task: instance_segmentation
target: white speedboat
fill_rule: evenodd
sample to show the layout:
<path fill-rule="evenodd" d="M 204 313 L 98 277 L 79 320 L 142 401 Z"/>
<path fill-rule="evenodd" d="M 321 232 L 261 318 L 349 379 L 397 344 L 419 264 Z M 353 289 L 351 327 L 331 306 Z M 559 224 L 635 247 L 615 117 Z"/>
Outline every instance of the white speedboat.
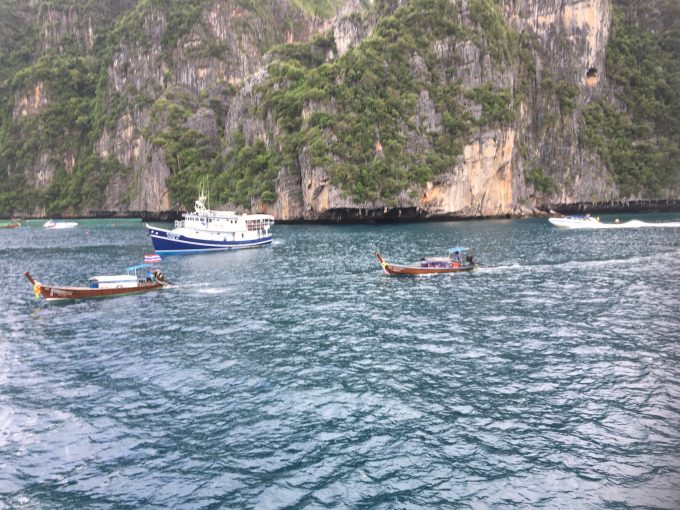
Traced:
<path fill-rule="evenodd" d="M 74 228 L 79 224 L 76 222 L 56 222 L 50 219 L 43 226 L 43 228 L 48 229 L 63 229 Z"/>
<path fill-rule="evenodd" d="M 600 223 L 599 218 L 595 218 L 589 215 L 583 216 L 571 216 L 556 218 L 549 218 L 549 222 L 554 225 L 561 228 L 581 229 L 590 228 L 600 228 Z"/>
<path fill-rule="evenodd" d="M 272 243 L 270 228 L 274 223 L 274 217 L 266 214 L 243 214 L 239 215 L 231 211 L 216 211 L 205 208 L 206 196 L 202 192 L 195 204 L 195 212 L 182 214 L 183 220 L 175 222 L 175 228 L 170 230 L 150 225 L 146 225 L 156 253 L 162 255 L 207 252 L 259 247 Z"/>

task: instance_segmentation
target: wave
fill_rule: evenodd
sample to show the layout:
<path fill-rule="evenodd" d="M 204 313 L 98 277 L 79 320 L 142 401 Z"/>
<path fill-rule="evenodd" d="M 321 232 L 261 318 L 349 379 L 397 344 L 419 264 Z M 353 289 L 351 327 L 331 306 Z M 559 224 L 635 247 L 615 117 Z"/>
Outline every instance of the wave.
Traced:
<path fill-rule="evenodd" d="M 507 272 L 536 271 L 550 271 L 564 269 L 568 270 L 597 267 L 605 267 L 621 265 L 632 265 L 641 266 L 654 262 L 668 262 L 677 261 L 680 257 L 680 250 L 671 250 L 648 255 L 635 255 L 628 257 L 623 257 L 606 259 L 578 260 L 561 261 L 552 263 L 526 264 L 522 264 L 516 263 L 504 265 L 496 265 L 481 263 L 480 262 L 475 272 L 485 274 Z"/>
<path fill-rule="evenodd" d="M 594 229 L 615 229 L 638 228 L 680 228 L 680 222 L 645 222 L 638 220 L 631 220 L 624 223 L 603 223 L 592 221 L 594 222 L 575 222 L 571 225 L 565 224 L 560 225 L 560 228 L 571 229 L 585 229 L 589 230 Z"/>

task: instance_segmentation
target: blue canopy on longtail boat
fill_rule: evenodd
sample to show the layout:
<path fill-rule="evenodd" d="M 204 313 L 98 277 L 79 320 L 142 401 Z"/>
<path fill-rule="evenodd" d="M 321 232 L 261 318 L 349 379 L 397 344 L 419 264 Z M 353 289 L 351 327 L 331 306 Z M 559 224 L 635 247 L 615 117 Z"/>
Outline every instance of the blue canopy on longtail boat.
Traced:
<path fill-rule="evenodd" d="M 469 248 L 465 247 L 456 247 L 452 248 L 449 248 L 448 251 L 449 253 L 460 252 L 468 251 Z"/>
<path fill-rule="evenodd" d="M 150 264 L 140 264 L 138 265 L 137 265 L 126 268 L 127 271 L 136 271 L 136 270 L 145 268 L 154 267 Z"/>

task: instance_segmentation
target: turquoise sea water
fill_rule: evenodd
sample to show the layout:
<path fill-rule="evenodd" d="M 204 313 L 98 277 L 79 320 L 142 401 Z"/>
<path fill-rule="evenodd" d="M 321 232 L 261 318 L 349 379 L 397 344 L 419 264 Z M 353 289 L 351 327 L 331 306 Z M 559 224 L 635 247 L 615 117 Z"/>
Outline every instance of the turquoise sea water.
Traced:
<path fill-rule="evenodd" d="M 562 231 L 542 219 L 369 226 L 274 226 L 274 245 L 258 250 L 167 258 L 161 268 L 176 286 L 157 293 L 70 304 L 39 303 L 21 273 L 27 269 L 45 283 L 84 284 L 89 276 L 116 273 L 153 251 L 141 221 L 85 220 L 74 230 L 44 231 L 39 221 L 0 234 L 0 508 L 659 508 L 680 509 L 680 229 Z M 484 266 L 474 273 L 402 279 L 384 276 L 373 255 L 377 247 L 390 262 L 409 262 L 426 255 L 443 255 L 448 246 L 469 243 Z M 646 221 L 679 221 L 680 215 L 635 215 Z"/>

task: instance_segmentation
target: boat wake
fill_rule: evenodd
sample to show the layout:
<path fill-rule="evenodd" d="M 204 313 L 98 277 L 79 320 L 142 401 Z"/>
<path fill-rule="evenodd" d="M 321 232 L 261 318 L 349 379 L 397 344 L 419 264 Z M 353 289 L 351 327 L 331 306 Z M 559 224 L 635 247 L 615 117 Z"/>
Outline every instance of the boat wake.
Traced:
<path fill-rule="evenodd" d="M 633 220 L 623 223 L 602 223 L 598 221 L 587 222 L 579 221 L 570 222 L 567 220 L 558 225 L 556 222 L 550 222 L 562 228 L 569 229 L 627 229 L 644 228 L 680 228 L 680 222 L 661 222 L 657 223 L 651 222 L 645 222 L 638 220 Z"/>
<path fill-rule="evenodd" d="M 606 268 L 610 268 L 614 266 L 630 266 L 643 267 L 653 263 L 662 263 L 668 265 L 680 259 L 680 250 L 673 250 L 665 252 L 658 253 L 651 255 L 637 255 L 625 258 L 619 258 L 596 260 L 563 261 L 554 263 L 522 264 L 491 265 L 481 264 L 477 266 L 476 272 L 482 274 L 489 274 L 511 272 L 515 273 L 520 272 L 536 272 L 571 271 L 579 269 L 589 269 L 601 267 Z"/>
<path fill-rule="evenodd" d="M 507 265 L 491 265 L 482 263 L 478 263 L 476 269 L 476 273 L 495 273 L 511 271 L 516 271 L 524 267 L 528 267 L 516 263 Z"/>
<path fill-rule="evenodd" d="M 195 292 L 199 294 L 206 294 L 210 295 L 219 294 L 223 294 L 229 292 L 229 288 L 216 288 L 212 287 L 214 288 L 204 288 L 196 290 Z"/>

